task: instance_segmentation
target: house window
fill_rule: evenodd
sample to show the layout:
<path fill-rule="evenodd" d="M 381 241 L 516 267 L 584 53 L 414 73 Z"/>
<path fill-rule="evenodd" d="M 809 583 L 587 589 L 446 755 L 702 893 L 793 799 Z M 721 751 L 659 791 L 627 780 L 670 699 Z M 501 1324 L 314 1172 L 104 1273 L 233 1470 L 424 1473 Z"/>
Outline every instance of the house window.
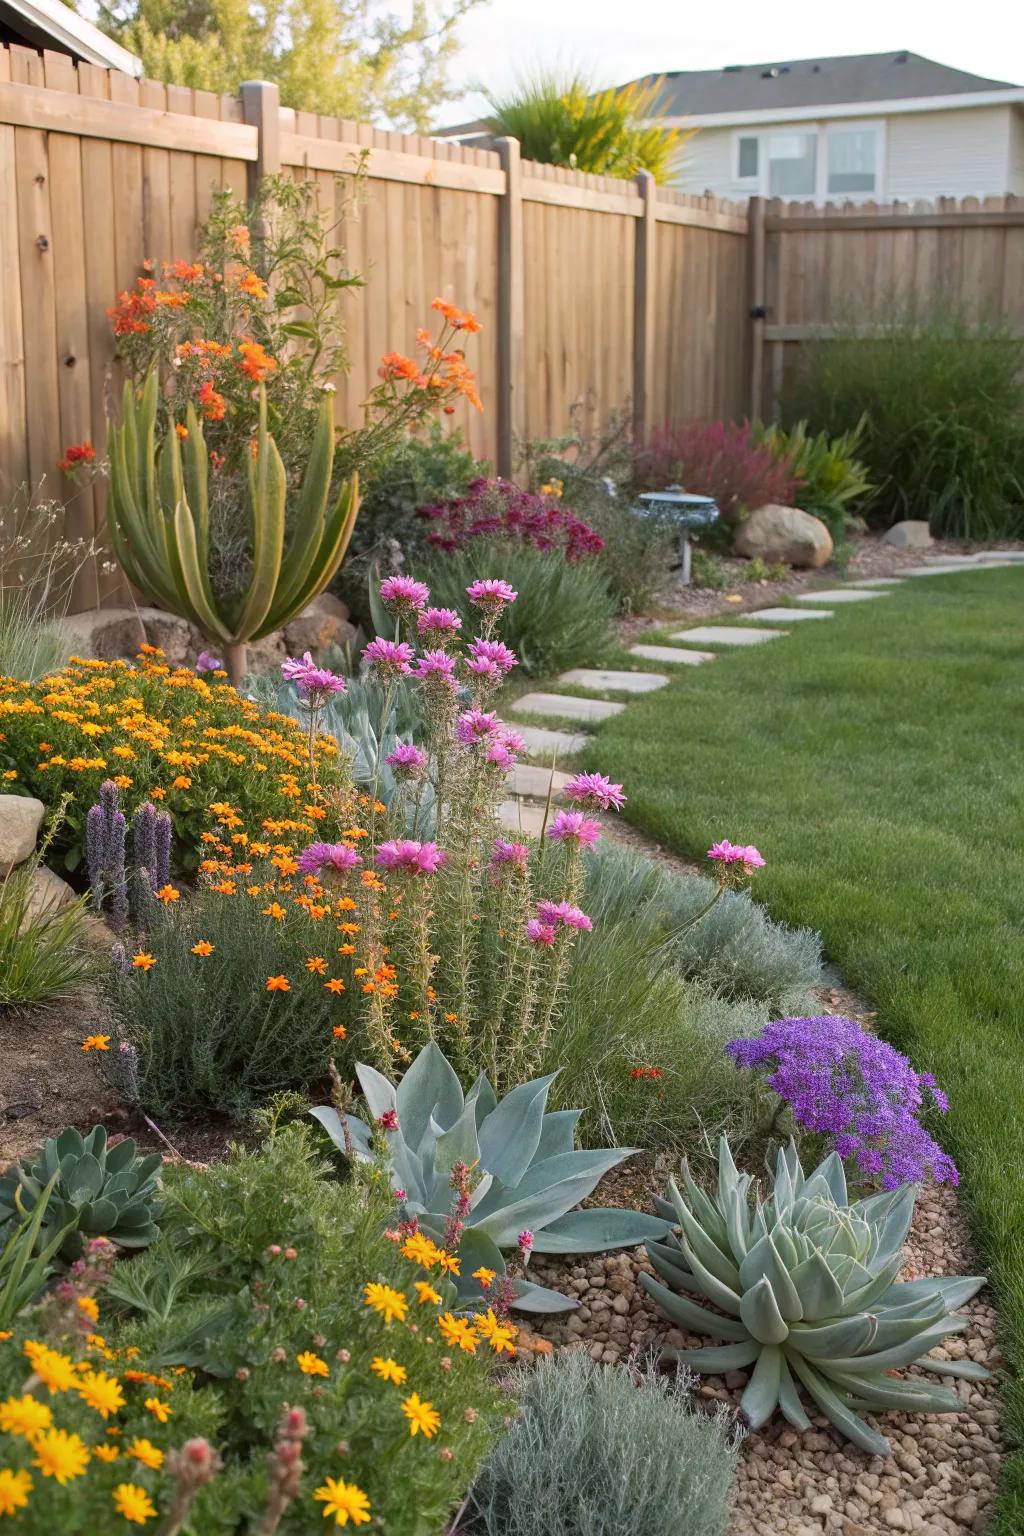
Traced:
<path fill-rule="evenodd" d="M 768 138 L 768 194 L 773 197 L 814 197 L 816 191 L 818 134 L 816 130 L 809 132 L 774 132 Z"/>
<path fill-rule="evenodd" d="M 879 132 L 873 127 L 830 127 L 827 136 L 827 191 L 829 195 L 874 194 L 878 188 Z"/>
<path fill-rule="evenodd" d="M 755 136 L 740 136 L 738 140 L 737 157 L 737 180 L 756 181 L 759 175 L 759 139 Z"/>

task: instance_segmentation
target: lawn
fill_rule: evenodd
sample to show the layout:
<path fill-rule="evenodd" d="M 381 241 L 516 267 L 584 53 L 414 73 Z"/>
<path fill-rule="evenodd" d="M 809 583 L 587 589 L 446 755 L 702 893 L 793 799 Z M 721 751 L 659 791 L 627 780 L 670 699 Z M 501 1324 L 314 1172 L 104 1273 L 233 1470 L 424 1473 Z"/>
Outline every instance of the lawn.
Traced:
<path fill-rule="evenodd" d="M 907 582 L 881 600 L 837 609 L 832 620 L 794 625 L 789 638 L 688 671 L 672 686 L 637 700 L 603 728 L 588 764 L 626 782 L 629 818 L 670 849 L 696 855 L 721 836 L 758 845 L 768 864 L 755 880 L 755 892 L 781 920 L 816 927 L 841 975 L 878 1009 L 878 1027 L 949 1092 L 952 1111 L 935 1128 L 958 1163 L 977 1242 L 1001 1314 L 1006 1362 L 1004 1432 L 1017 1450 L 1007 1463 L 995 1532 L 1008 1536 L 1024 1526 L 1024 972 L 1024 570 L 1000 570 Z"/>

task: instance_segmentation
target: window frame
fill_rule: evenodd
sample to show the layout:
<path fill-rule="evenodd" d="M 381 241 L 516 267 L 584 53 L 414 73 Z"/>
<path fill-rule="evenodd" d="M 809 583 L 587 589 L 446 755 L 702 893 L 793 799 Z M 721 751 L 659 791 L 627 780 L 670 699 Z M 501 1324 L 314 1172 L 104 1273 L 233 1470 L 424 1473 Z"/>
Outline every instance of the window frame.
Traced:
<path fill-rule="evenodd" d="M 821 190 L 822 201 L 857 202 L 884 201 L 885 194 L 886 142 L 886 124 L 884 119 L 851 119 L 847 120 L 834 120 L 823 125 L 822 185 Z M 875 186 L 871 191 L 830 193 L 828 186 L 830 170 L 830 142 L 832 134 L 844 132 L 874 132 L 876 141 Z"/>
<path fill-rule="evenodd" d="M 770 153 L 770 138 L 775 133 L 798 132 L 817 136 L 815 182 L 814 192 L 808 195 L 819 207 L 831 202 L 852 202 L 883 201 L 885 197 L 886 167 L 886 120 L 878 118 L 843 118 L 794 124 L 768 123 L 733 129 L 731 152 L 732 181 L 737 191 L 744 194 L 769 197 Z M 876 136 L 876 183 L 873 191 L 830 194 L 828 190 L 830 140 L 833 132 L 872 131 Z M 752 177 L 740 175 L 740 140 L 755 138 L 758 143 L 758 173 Z M 789 198 L 785 201 L 800 201 L 800 198 Z"/>

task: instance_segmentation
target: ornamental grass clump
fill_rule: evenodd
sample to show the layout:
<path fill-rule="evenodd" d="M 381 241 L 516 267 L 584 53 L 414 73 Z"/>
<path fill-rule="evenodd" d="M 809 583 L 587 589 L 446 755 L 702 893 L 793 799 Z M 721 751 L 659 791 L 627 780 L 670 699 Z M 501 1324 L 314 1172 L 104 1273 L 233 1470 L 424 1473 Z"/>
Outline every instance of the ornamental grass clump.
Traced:
<path fill-rule="evenodd" d="M 798 1124 L 827 1138 L 838 1156 L 853 1163 L 862 1181 L 890 1190 L 931 1177 L 937 1182 L 959 1183 L 956 1165 L 922 1126 L 918 1117 L 929 1105 L 945 1114 L 949 1102 L 931 1073 L 918 1074 L 907 1059 L 888 1043 L 866 1032 L 855 1020 L 828 1015 L 816 1017 L 788 1018 L 769 1023 L 757 1038 L 732 1041 L 726 1048 L 738 1066 L 765 1073 L 767 1084 L 791 1109 Z"/>
<path fill-rule="evenodd" d="M 811 1175 L 805 1175 L 793 1143 L 779 1150 L 769 1198 L 761 1200 L 752 1189 L 752 1177 L 738 1172 L 725 1137 L 720 1142 L 718 1187 L 711 1194 L 696 1186 L 683 1162 L 684 1194 L 672 1180 L 658 1210 L 679 1225 L 679 1235 L 647 1245 L 650 1259 L 661 1280 L 641 1273 L 641 1283 L 675 1325 L 727 1341 L 720 1346 L 670 1351 L 684 1365 L 716 1374 L 753 1367 L 740 1407 L 752 1429 L 765 1424 L 778 1407 L 792 1426 L 805 1431 L 812 1426 L 800 1396 L 800 1388 L 842 1434 L 872 1455 L 889 1456 L 890 1444 L 862 1415 L 887 1411 L 956 1412 L 962 1407 L 956 1392 L 895 1372 L 912 1364 L 935 1374 L 978 1380 L 988 1373 L 970 1360 L 935 1359 L 928 1352 L 968 1326 L 968 1318 L 956 1312 L 985 1283 L 982 1277 L 929 1278 L 898 1283 L 918 1189 L 911 1183 L 850 1203 L 841 1158 L 832 1151 Z M 714 1312 L 690 1299 L 691 1295 L 713 1304 Z"/>

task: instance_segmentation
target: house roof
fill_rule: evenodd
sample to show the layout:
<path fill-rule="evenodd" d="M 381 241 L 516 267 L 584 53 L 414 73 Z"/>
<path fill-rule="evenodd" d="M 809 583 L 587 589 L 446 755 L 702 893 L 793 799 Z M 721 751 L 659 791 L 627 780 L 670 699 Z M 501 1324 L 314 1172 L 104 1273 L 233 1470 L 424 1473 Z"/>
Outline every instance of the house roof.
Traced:
<path fill-rule="evenodd" d="M 124 48 L 61 0 L 0 0 L 0 39 L 17 41 L 38 49 L 52 49 L 68 54 L 77 60 L 139 76 L 142 72 L 141 59 Z"/>
<path fill-rule="evenodd" d="M 694 118 L 711 115 L 838 106 L 851 103 L 930 98 L 1014 89 L 1013 83 L 984 78 L 905 50 L 887 53 L 727 66 L 716 70 L 678 71 L 643 78 L 646 85 L 660 79 L 664 85 L 653 116 Z"/>

